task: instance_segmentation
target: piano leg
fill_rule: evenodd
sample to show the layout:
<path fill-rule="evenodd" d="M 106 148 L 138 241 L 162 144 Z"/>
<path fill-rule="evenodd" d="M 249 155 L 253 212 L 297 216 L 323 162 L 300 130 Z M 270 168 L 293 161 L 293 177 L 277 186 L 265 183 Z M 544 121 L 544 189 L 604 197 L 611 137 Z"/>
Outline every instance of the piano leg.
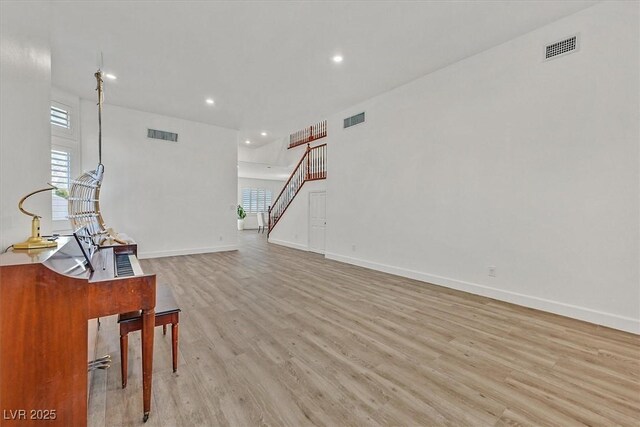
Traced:
<path fill-rule="evenodd" d="M 143 404 L 144 412 L 143 421 L 146 422 L 149 417 L 151 401 L 152 372 L 153 352 L 154 331 L 155 323 L 155 310 L 142 310 L 142 329 L 141 333 L 142 343 L 142 360 L 143 382 Z"/>
<path fill-rule="evenodd" d="M 121 370 L 121 375 L 122 389 L 126 388 L 127 384 L 128 368 L 128 334 L 120 335 Z"/>

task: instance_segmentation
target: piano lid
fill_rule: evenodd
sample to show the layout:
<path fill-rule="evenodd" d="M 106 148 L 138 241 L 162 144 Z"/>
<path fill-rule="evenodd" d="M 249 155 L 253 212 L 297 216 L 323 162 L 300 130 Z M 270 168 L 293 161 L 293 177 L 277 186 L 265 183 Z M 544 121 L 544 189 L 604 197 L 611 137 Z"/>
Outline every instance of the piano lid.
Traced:
<path fill-rule="evenodd" d="M 0 255 L 0 266 L 7 266 L 43 263 L 59 250 L 64 245 L 71 239 L 74 239 L 73 236 L 58 237 L 58 246 L 53 248 L 49 248 L 21 251 L 9 251 Z"/>
<path fill-rule="evenodd" d="M 21 251 L 10 251 L 0 255 L 0 266 L 10 266 L 34 264 L 43 264 L 52 270 L 64 275 L 81 278 L 88 278 L 90 274 L 86 265 L 86 261 L 81 249 L 76 240 L 73 236 L 62 236 L 58 238 L 58 246 L 54 248 L 48 248 L 35 250 Z"/>

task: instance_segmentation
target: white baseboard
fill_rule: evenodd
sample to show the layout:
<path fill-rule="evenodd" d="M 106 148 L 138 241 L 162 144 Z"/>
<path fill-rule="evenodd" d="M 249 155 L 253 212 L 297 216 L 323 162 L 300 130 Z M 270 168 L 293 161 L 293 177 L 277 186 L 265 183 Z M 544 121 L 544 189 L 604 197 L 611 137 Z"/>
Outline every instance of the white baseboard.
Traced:
<path fill-rule="evenodd" d="M 237 250 L 239 246 L 235 245 L 226 245 L 222 246 L 199 248 L 193 248 L 176 250 L 166 251 L 144 252 L 140 252 L 137 257 L 140 259 L 157 258 L 174 256 L 191 255 L 196 254 L 211 253 Z"/>
<path fill-rule="evenodd" d="M 304 245 L 297 243 L 282 240 L 270 238 L 269 237 L 268 242 L 271 243 L 291 248 L 306 251 L 308 251 L 308 247 Z"/>
<path fill-rule="evenodd" d="M 421 281 L 503 301 L 596 324 L 640 335 L 640 319 L 635 319 L 546 299 L 503 290 L 469 282 L 439 276 L 416 271 L 327 252 L 325 258 L 384 272 Z"/>

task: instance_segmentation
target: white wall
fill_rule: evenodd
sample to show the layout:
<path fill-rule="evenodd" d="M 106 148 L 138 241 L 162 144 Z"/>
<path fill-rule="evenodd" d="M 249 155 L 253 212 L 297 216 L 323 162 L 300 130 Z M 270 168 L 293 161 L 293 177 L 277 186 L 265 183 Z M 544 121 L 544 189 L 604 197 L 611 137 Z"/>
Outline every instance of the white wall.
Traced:
<path fill-rule="evenodd" d="M 269 180 L 245 178 L 239 177 L 238 179 L 237 204 L 242 204 L 242 188 L 263 188 L 272 191 L 272 201 L 276 198 L 282 189 L 285 182 L 285 180 Z M 258 229 L 257 219 L 257 215 L 254 213 L 248 213 L 245 219 L 244 228 L 247 229 Z M 264 213 L 265 225 L 268 220 L 268 214 Z"/>
<path fill-rule="evenodd" d="M 327 180 L 319 180 L 315 181 L 306 181 L 287 209 L 284 215 L 277 224 L 269 236 L 269 242 L 286 246 L 302 250 L 309 250 L 309 193 L 317 191 L 326 191 L 327 185 Z M 327 196 L 327 205 L 332 202 Z"/>
<path fill-rule="evenodd" d="M 105 104 L 103 114 L 103 163 L 105 167 L 105 175 L 101 191 L 101 209 L 107 225 L 134 238 L 139 243 L 139 257 L 155 257 L 236 249 L 237 131 Z M 98 161 L 97 148 L 97 108 L 94 101 L 81 100 L 83 171 L 95 169 Z M 178 143 L 147 138 L 147 127 L 179 133 Z"/>
<path fill-rule="evenodd" d="M 328 153 L 327 257 L 533 307 L 629 331 L 640 332 L 639 172 L 639 62 L 638 3 L 605 2 L 477 55 L 374 98 L 330 118 L 331 140 Z M 543 45 L 580 33 L 580 51 L 552 61 L 542 62 Z M 342 131 L 341 119 L 365 110 L 367 123 Z M 496 277 L 488 277 L 488 266 L 496 266 Z"/>
<path fill-rule="evenodd" d="M 51 59 L 49 41 L 49 2 L 29 2 L 0 2 L 0 222 L 0 251 L 12 244 L 25 240 L 31 234 L 31 218 L 21 213 L 16 207 L 20 198 L 30 192 L 45 187 L 50 179 L 50 121 Z M 43 217 L 41 226 L 43 234 L 50 232 L 51 198 L 50 194 L 39 194 L 26 201 L 25 208 Z"/>

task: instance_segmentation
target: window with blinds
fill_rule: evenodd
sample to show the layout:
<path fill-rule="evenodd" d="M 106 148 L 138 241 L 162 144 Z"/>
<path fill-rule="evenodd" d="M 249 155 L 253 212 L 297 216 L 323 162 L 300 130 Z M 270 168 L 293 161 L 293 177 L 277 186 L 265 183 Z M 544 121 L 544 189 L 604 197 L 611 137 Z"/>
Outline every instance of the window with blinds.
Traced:
<path fill-rule="evenodd" d="M 51 149 L 51 183 L 59 189 L 52 192 L 52 220 L 66 220 L 68 217 L 68 208 L 67 199 L 70 186 L 71 176 L 71 153 L 60 149 Z"/>
<path fill-rule="evenodd" d="M 70 116 L 69 111 L 55 106 L 51 106 L 50 115 L 50 120 L 51 124 L 67 129 L 71 129 Z"/>
<path fill-rule="evenodd" d="M 271 190 L 260 188 L 242 188 L 242 206 L 247 213 L 269 212 L 267 211 L 272 202 L 272 194 Z"/>

